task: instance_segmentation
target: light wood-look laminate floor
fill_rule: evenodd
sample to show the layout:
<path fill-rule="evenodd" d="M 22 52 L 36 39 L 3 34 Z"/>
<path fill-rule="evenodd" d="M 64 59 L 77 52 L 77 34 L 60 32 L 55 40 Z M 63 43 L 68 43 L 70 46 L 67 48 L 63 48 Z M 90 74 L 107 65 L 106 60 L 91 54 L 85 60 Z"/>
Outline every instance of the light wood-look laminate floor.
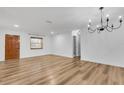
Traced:
<path fill-rule="evenodd" d="M 94 84 L 117 84 L 124 84 L 124 68 L 117 67 L 106 65 L 88 62 L 82 61 L 80 61 L 77 59 L 70 58 L 57 56 L 53 55 L 47 55 L 45 56 L 29 58 L 18 60 L 10 60 L 0 63 L 0 84 L 15 84 L 32 85 L 30 84 L 36 85 L 41 84 L 39 85 L 54 84 L 62 84 L 75 85 Z"/>

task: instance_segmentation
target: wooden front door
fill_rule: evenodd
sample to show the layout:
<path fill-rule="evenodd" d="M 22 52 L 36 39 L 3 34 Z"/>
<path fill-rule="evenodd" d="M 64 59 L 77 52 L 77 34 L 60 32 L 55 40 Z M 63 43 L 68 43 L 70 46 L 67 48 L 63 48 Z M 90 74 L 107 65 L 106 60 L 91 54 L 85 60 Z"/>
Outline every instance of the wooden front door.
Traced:
<path fill-rule="evenodd" d="M 19 40 L 20 42 L 20 37 L 16 35 L 10 35 L 6 34 L 5 37 L 5 60 L 12 59 L 19 59 L 20 53 L 20 43 Z"/>

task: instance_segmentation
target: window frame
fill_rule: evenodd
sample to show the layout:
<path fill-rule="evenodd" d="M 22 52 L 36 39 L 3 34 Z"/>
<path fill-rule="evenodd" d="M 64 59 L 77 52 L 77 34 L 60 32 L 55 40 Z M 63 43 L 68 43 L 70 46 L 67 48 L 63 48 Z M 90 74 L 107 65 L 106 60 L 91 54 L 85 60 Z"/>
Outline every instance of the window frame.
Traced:
<path fill-rule="evenodd" d="M 30 37 L 30 49 L 33 49 L 31 50 L 36 49 L 43 49 L 43 38 L 41 37 Z M 32 48 L 31 44 L 32 45 L 31 39 L 40 39 L 41 41 L 41 47 L 39 48 Z"/>

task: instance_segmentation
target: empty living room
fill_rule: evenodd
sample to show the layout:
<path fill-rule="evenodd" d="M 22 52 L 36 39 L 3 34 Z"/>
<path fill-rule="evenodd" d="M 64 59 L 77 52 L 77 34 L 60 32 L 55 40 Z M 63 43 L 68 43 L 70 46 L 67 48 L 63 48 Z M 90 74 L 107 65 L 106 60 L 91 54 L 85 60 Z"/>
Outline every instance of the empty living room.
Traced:
<path fill-rule="evenodd" d="M 120 85 L 124 84 L 124 26 L 123 22 L 124 16 L 124 7 L 0 7 L 0 85 Z"/>

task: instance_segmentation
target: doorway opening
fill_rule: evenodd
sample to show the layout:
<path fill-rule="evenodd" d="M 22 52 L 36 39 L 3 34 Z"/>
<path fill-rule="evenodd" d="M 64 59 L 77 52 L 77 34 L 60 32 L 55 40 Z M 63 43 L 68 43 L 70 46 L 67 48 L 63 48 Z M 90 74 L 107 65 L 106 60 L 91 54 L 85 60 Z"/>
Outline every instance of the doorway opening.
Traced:
<path fill-rule="evenodd" d="M 10 35 L 6 34 L 5 37 L 5 60 L 14 59 L 19 59 L 20 55 L 20 36 L 16 35 Z"/>
<path fill-rule="evenodd" d="M 80 44 L 81 46 L 80 41 L 80 30 L 74 30 L 73 32 L 72 30 L 73 43 L 73 57 L 76 58 L 80 59 L 81 55 L 81 51 L 80 47 L 81 49 Z"/>

